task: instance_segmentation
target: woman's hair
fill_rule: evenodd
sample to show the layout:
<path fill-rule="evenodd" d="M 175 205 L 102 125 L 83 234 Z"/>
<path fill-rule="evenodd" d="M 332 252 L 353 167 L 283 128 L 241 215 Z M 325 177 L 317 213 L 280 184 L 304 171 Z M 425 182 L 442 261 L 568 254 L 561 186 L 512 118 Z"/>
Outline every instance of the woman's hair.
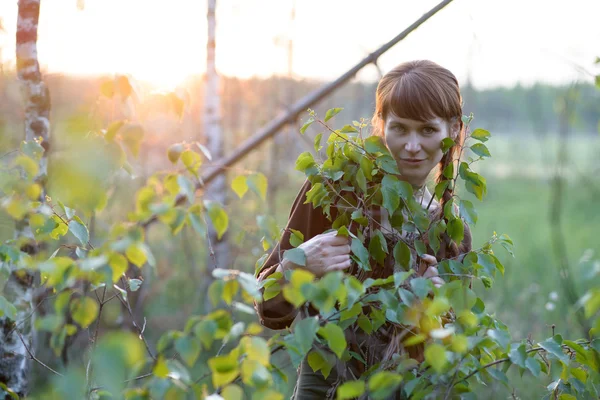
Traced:
<path fill-rule="evenodd" d="M 405 118 L 423 121 L 439 117 L 449 122 L 459 121 L 460 129 L 454 144 L 439 162 L 435 180 L 436 184 L 442 182 L 445 178 L 442 173 L 446 166 L 457 158 L 464 140 L 464 128 L 462 120 L 462 99 L 457 78 L 447 69 L 429 60 L 417 60 L 403 63 L 397 66 L 386 74 L 379 82 L 376 92 L 376 103 L 375 110 L 372 120 L 372 134 L 384 137 L 384 123 L 390 112 L 401 118 Z M 440 208 L 437 216 L 442 219 L 444 206 L 452 197 L 452 185 L 448 185 L 440 201 Z"/>

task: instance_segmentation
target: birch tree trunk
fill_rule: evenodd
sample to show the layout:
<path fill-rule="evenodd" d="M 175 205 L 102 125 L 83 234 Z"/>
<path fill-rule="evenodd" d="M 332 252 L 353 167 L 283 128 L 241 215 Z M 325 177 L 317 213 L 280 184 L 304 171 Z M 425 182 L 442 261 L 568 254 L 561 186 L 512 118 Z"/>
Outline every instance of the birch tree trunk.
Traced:
<path fill-rule="evenodd" d="M 220 160 L 223 156 L 223 138 L 221 124 L 221 118 L 219 86 L 219 76 L 216 70 L 215 59 L 216 39 L 216 20 L 215 16 L 216 0 L 208 0 L 208 11 L 207 15 L 208 25 L 207 60 L 204 111 L 204 130 L 207 141 L 207 146 L 214 160 Z M 229 249 L 226 232 L 219 240 L 213 227 L 209 226 L 210 251 L 214 254 L 209 254 L 207 266 L 207 272 L 211 271 L 212 267 L 229 268 Z M 212 181 L 208 186 L 205 193 L 209 199 L 217 201 L 225 206 L 227 186 L 226 175 L 224 171 Z"/>
<path fill-rule="evenodd" d="M 30 141 L 40 137 L 42 145 L 46 151 L 40 162 L 38 181 L 43 187 L 47 172 L 47 156 L 50 122 L 49 124 L 50 102 L 49 91 L 43 81 L 37 57 L 37 35 L 40 6 L 40 0 L 19 0 L 16 39 L 17 75 L 21 83 L 25 112 L 25 140 Z M 15 266 L 11 264 L 11 274 L 3 290 L 5 297 L 17 308 L 16 323 L 6 318 L 0 318 L 0 380 L 20 396 L 25 396 L 28 390 L 30 370 L 29 351 L 33 352 L 35 347 L 35 332 L 33 326 L 33 302 L 35 275 L 32 271 L 19 271 L 15 274 Z M 18 222 L 15 231 L 15 236 L 20 239 L 29 238 L 21 247 L 22 251 L 32 254 L 38 250 L 27 220 Z"/>

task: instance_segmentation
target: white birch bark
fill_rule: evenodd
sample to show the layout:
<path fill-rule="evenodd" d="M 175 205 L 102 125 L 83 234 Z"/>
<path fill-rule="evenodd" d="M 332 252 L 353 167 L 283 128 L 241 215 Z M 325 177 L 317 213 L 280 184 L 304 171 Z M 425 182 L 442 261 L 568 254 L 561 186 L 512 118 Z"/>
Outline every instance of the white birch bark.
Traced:
<path fill-rule="evenodd" d="M 207 15 L 208 27 L 207 56 L 206 79 L 204 107 L 204 130 L 207 141 L 207 147 L 211 153 L 213 160 L 220 160 L 223 156 L 223 137 L 221 123 L 221 106 L 219 89 L 220 81 L 219 76 L 216 70 L 215 60 L 216 38 L 216 0 L 208 0 L 208 11 Z M 209 231 L 209 239 L 213 255 L 209 255 L 207 272 L 212 270 L 216 265 L 221 268 L 229 268 L 229 249 L 226 233 L 219 241 L 215 230 L 210 226 Z M 211 182 L 205 192 L 208 198 L 219 202 L 225 206 L 227 189 L 226 174 L 222 173 Z"/>
<path fill-rule="evenodd" d="M 10 265 L 12 272 L 3 290 L 3 295 L 17 307 L 16 322 L 5 318 L 0 318 L 0 380 L 21 397 L 27 394 L 30 377 L 30 363 L 28 349 L 33 352 L 35 347 L 35 332 L 33 326 L 33 304 L 35 273 L 29 272 L 14 273 L 15 266 Z M 40 6 L 40 0 L 19 0 L 16 39 L 17 74 L 20 81 L 24 101 L 25 117 L 25 140 L 29 141 L 41 137 L 43 147 L 48 151 L 50 98 L 48 90 L 42 79 L 37 56 L 37 35 Z M 38 251 L 27 221 L 22 221 L 16 225 L 15 236 L 21 238 L 30 238 L 27 244 L 21 246 L 21 250 L 30 253 Z M 37 181 L 43 185 L 47 171 L 47 159 L 45 154 L 40 163 L 40 171 Z"/>

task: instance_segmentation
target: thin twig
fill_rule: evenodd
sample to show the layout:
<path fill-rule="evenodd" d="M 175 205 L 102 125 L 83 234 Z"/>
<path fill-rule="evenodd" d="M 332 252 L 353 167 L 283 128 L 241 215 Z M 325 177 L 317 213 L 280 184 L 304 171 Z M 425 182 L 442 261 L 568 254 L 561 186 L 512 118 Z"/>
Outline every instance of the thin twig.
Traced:
<path fill-rule="evenodd" d="M 31 359 L 44 367 L 53 373 L 59 376 L 63 377 L 63 375 L 45 364 L 41 361 L 35 357 L 26 344 L 19 330 L 15 330 L 15 331 L 25 348 Z"/>
<path fill-rule="evenodd" d="M 123 305 L 127 310 L 131 318 L 132 324 L 137 331 L 138 331 L 139 337 L 143 342 L 150 357 L 155 361 L 157 360 L 156 356 L 153 353 L 143 334 L 143 330 L 139 327 L 135 320 L 129 301 L 128 297 L 125 299 L 122 298 L 122 296 L 115 296 Z M 124 288 L 128 291 L 128 287 L 125 283 L 123 278 L 120 278 Z"/>

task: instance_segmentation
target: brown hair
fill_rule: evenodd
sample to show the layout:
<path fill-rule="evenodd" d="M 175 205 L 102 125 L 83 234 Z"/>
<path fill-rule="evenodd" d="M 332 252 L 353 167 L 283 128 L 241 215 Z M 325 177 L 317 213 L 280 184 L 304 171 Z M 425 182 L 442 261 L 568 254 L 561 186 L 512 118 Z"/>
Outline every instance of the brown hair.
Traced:
<path fill-rule="evenodd" d="M 435 180 L 436 184 L 442 182 L 445 178 L 442 173 L 446 166 L 458 157 L 465 136 L 462 118 L 462 99 L 457 78 L 452 72 L 434 62 L 427 60 L 417 60 L 403 63 L 397 66 L 386 74 L 379 82 L 376 93 L 376 103 L 375 110 L 372 120 L 372 134 L 384 137 L 384 128 L 385 120 L 391 112 L 399 117 L 423 121 L 438 117 L 442 118 L 448 122 L 459 121 L 460 127 L 458 136 L 454 139 L 455 144 L 440 160 Z M 443 207 L 452 198 L 453 192 L 450 184 L 440 200 L 440 207 L 437 218 L 443 218 Z M 451 254 L 457 249 L 449 249 Z"/>

